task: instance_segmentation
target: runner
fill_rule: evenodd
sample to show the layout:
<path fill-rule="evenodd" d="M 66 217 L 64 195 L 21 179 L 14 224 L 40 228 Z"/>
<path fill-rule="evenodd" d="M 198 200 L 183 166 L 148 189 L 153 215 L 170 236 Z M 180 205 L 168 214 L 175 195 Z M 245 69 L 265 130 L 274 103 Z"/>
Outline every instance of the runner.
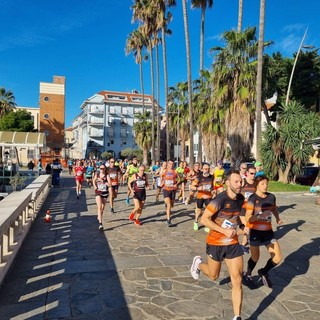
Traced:
<path fill-rule="evenodd" d="M 245 199 L 240 215 L 240 217 L 242 224 L 246 225 L 247 223 L 245 216 L 246 214 L 246 207 L 248 200 L 251 195 L 255 193 L 256 189 L 254 180 L 256 171 L 254 167 L 250 167 L 252 168 L 249 168 L 247 173 L 247 177 L 243 178 L 242 181 L 242 186 L 241 193 L 244 195 Z M 246 234 L 244 234 L 242 238 L 241 246 L 245 254 L 249 254 L 249 248 L 247 247 L 248 243 L 248 238 Z M 245 230 L 248 234 L 249 232 L 249 228 L 246 227 Z"/>
<path fill-rule="evenodd" d="M 73 171 L 73 160 L 71 159 L 69 159 L 68 162 L 67 161 L 69 175 L 71 175 Z"/>
<path fill-rule="evenodd" d="M 76 187 L 77 199 L 79 199 L 79 197 L 81 194 L 82 186 L 84 179 L 85 168 L 82 161 L 78 160 L 77 159 L 76 164 L 73 169 L 74 174 L 76 182 Z"/>
<path fill-rule="evenodd" d="M 227 190 L 223 192 L 213 199 L 207 207 L 200 221 L 211 230 L 207 237 L 207 246 L 206 250 L 208 257 L 208 263 L 203 263 L 200 256 L 194 257 L 191 269 L 191 274 L 194 279 L 199 279 L 200 271 L 214 281 L 219 277 L 222 261 L 225 260 L 231 280 L 232 288 L 232 301 L 235 320 L 241 319 L 242 293 L 242 288 L 243 252 L 238 242 L 238 237 L 236 233 L 244 233 L 240 230 L 237 231 L 237 227 L 240 222 L 239 216 L 241 208 L 243 204 L 244 198 L 241 192 L 241 186 L 242 180 L 239 171 L 235 170 L 230 170 L 226 176 L 226 180 Z M 240 226 L 242 229 L 244 226 Z"/>
<path fill-rule="evenodd" d="M 155 174 L 160 167 L 160 162 L 158 161 L 156 161 L 155 166 L 154 164 L 151 168 L 152 180 L 152 189 L 155 189 L 156 185 L 156 178 Z"/>
<path fill-rule="evenodd" d="M 203 172 L 200 169 L 200 163 L 198 162 L 197 161 L 194 165 L 193 169 L 187 174 L 187 181 L 191 182 L 190 183 L 189 190 L 189 195 L 186 199 L 185 204 L 188 205 L 192 200 L 196 192 L 197 191 L 192 190 L 191 187 L 193 180 L 196 179 L 197 176 Z"/>
<path fill-rule="evenodd" d="M 93 185 L 92 179 L 93 175 L 95 169 L 94 164 L 92 161 L 91 159 L 87 164 L 85 174 L 87 184 L 90 189 Z"/>
<path fill-rule="evenodd" d="M 156 196 L 156 202 L 159 202 L 159 197 L 162 189 L 161 184 L 161 177 L 162 173 L 166 170 L 167 166 L 167 162 L 165 160 L 161 165 L 161 167 L 155 172 L 156 182 L 157 189 Z"/>
<path fill-rule="evenodd" d="M 247 177 L 247 165 L 244 161 L 242 164 L 241 162 L 240 169 L 240 174 L 242 178 L 243 179 Z"/>
<path fill-rule="evenodd" d="M 128 180 L 129 181 L 134 174 L 138 172 L 139 168 L 138 167 L 138 160 L 135 156 L 132 160 L 132 164 L 128 165 L 127 168 L 125 175 L 125 176 Z M 125 201 L 128 206 L 130 205 L 130 198 L 131 190 L 128 182 L 128 187 L 126 201 Z"/>
<path fill-rule="evenodd" d="M 269 278 L 268 272 L 278 265 L 282 258 L 279 244 L 272 229 L 272 215 L 275 217 L 277 224 L 282 224 L 282 220 L 280 219 L 276 203 L 276 199 L 274 195 L 267 192 L 269 179 L 265 176 L 259 176 L 255 178 L 256 192 L 249 197 L 246 209 L 246 219 L 248 222 L 248 226 L 250 229 L 250 246 L 251 256 L 247 264 L 247 270 L 245 279 L 248 283 L 252 283 L 252 272 L 258 262 L 260 255 L 260 246 L 265 246 L 270 253 L 271 257 L 263 268 L 258 270 L 258 274 L 264 285 L 270 288 L 272 287 L 272 283 Z"/>
<path fill-rule="evenodd" d="M 99 168 L 99 172 L 96 172 L 93 177 L 93 184 L 95 191 L 96 196 L 97 212 L 97 218 L 99 222 L 99 230 L 103 230 L 103 223 L 102 225 L 103 219 L 103 214 L 109 193 L 109 187 L 111 184 L 109 176 L 106 173 L 106 166 L 102 163 Z"/>
<path fill-rule="evenodd" d="M 112 156 L 109 160 L 109 166 L 107 170 L 107 172 L 109 176 L 111 184 L 110 187 L 110 196 L 109 200 L 110 204 L 110 212 L 112 213 L 116 212 L 114 210 L 114 199 L 116 199 L 118 194 L 119 184 L 119 179 L 121 182 L 122 177 L 121 176 L 121 169 L 117 166 L 115 166 L 115 160 Z"/>
<path fill-rule="evenodd" d="M 177 186 L 180 186 L 180 191 L 178 196 L 178 200 L 184 203 L 185 199 L 185 184 L 187 180 L 186 181 L 185 165 L 184 161 L 180 161 L 179 165 L 176 169 L 177 177 Z"/>
<path fill-rule="evenodd" d="M 198 224 L 198 220 L 200 216 L 202 213 L 203 206 L 207 207 L 207 206 L 210 202 L 214 194 L 213 183 L 213 177 L 210 173 L 210 168 L 209 164 L 205 163 L 203 166 L 203 172 L 202 172 L 194 179 L 193 180 L 191 185 L 190 188 L 193 192 L 197 192 L 197 199 L 195 213 L 195 219 L 194 223 L 193 228 L 196 232 L 199 229 Z"/>
<path fill-rule="evenodd" d="M 225 171 L 223 167 L 223 163 L 222 160 L 218 160 L 217 165 L 213 171 L 214 181 L 214 189 L 217 195 L 223 191 L 224 178 L 224 175 Z"/>
<path fill-rule="evenodd" d="M 161 176 L 161 180 L 160 185 L 162 187 L 163 191 L 163 195 L 166 207 L 166 215 L 167 219 L 166 222 L 168 227 L 172 227 L 171 216 L 171 210 L 174 206 L 175 197 L 176 193 L 177 185 L 177 173 L 174 169 L 174 161 L 172 160 L 168 160 L 167 165 L 167 169 L 164 170 Z"/>
<path fill-rule="evenodd" d="M 128 180 L 128 185 L 130 189 L 133 194 L 134 208 L 132 212 L 130 213 L 129 218 L 132 222 L 134 219 L 134 224 L 137 226 L 141 226 L 140 218 L 144 205 L 146 198 L 146 189 L 149 189 L 148 180 L 148 178 L 145 172 L 145 166 L 140 164 L 138 173 L 133 174 L 129 181 Z"/>

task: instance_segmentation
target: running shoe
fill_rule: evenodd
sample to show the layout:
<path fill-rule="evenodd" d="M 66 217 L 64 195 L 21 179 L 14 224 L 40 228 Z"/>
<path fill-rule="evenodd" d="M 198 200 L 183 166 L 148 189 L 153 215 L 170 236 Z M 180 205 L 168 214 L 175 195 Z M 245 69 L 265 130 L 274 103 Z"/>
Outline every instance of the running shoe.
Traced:
<path fill-rule="evenodd" d="M 77 199 L 79 200 L 79 195 L 77 195 Z"/>
<path fill-rule="evenodd" d="M 190 202 L 188 198 L 186 198 L 185 203 L 185 205 L 188 205 Z"/>
<path fill-rule="evenodd" d="M 193 224 L 193 229 L 194 231 L 198 231 L 199 227 L 198 228 L 198 224 L 199 223 L 195 222 Z"/>
<path fill-rule="evenodd" d="M 133 221 L 134 219 L 135 213 L 132 211 L 129 216 L 129 220 Z"/>
<path fill-rule="evenodd" d="M 168 227 L 172 227 L 172 223 L 171 220 L 167 220 L 166 222 Z"/>
<path fill-rule="evenodd" d="M 262 269 L 259 269 L 258 272 L 258 276 L 259 274 L 260 278 L 264 285 L 270 288 L 272 288 L 272 283 L 270 279 L 269 278 L 268 274 L 264 274 L 262 273 Z"/>
<path fill-rule="evenodd" d="M 195 256 L 193 260 L 192 266 L 191 266 L 190 270 L 192 277 L 196 280 L 198 280 L 200 275 L 200 270 L 198 268 L 199 264 L 203 261 L 202 260 L 201 256 Z"/>
<path fill-rule="evenodd" d="M 128 197 L 127 197 L 125 201 L 127 203 L 125 204 L 129 206 L 130 205 L 130 201 Z"/>
<path fill-rule="evenodd" d="M 241 247 L 243 251 L 244 254 L 249 254 L 250 250 L 249 252 L 249 248 L 243 245 L 241 245 Z"/>
<path fill-rule="evenodd" d="M 137 226 L 141 226 L 142 225 L 140 221 L 137 219 L 134 221 L 134 224 Z"/>
<path fill-rule="evenodd" d="M 252 275 L 247 275 L 249 274 L 245 273 L 243 275 L 243 281 L 244 285 L 252 287 L 253 285 L 254 287 L 254 283 Z"/>
<path fill-rule="evenodd" d="M 116 213 L 115 212 L 113 208 L 110 208 L 110 212 L 112 213 Z"/>
<path fill-rule="evenodd" d="M 99 230 L 103 230 L 103 226 L 101 222 L 99 225 Z"/>
<path fill-rule="evenodd" d="M 240 316 L 236 316 L 232 319 L 235 320 L 242 320 L 242 319 Z"/>
<path fill-rule="evenodd" d="M 206 228 L 205 226 L 204 231 L 208 233 L 210 232 L 210 229 L 207 227 Z"/>

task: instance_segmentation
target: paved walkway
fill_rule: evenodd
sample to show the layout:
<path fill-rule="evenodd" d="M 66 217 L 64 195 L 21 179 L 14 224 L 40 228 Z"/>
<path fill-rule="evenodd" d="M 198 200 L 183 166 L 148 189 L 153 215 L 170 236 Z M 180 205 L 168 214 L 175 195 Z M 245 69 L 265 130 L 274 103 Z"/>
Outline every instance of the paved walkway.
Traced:
<path fill-rule="evenodd" d="M 121 188 L 120 196 L 115 205 L 116 213 L 112 214 L 107 209 L 104 218 L 104 232 L 99 232 L 93 191 L 86 187 L 80 199 L 76 199 L 74 181 L 70 176 L 63 175 L 61 188 L 52 188 L 41 214 L 35 222 L 10 273 L 0 291 L 0 319 L 110 319 L 114 320 L 173 319 L 232 319 L 231 294 L 229 280 L 224 266 L 220 278 L 214 283 L 202 275 L 197 282 L 190 275 L 189 270 L 193 255 L 200 254 L 205 257 L 205 233 L 203 228 L 196 232 L 192 229 L 194 205 L 177 204 L 174 210 L 173 228 L 166 227 L 163 202 L 154 205 L 155 191 L 151 190 L 142 218 L 143 226 L 137 227 L 128 221 L 128 216 L 131 208 L 124 204 L 125 188 Z M 243 319 L 320 319 L 320 281 L 319 272 L 320 262 L 319 207 L 314 205 L 315 197 L 292 193 L 277 195 L 278 203 L 285 224 L 276 231 L 283 251 L 283 263 L 270 273 L 275 284 L 273 290 L 259 285 L 254 290 L 244 286 Z M 52 224 L 45 224 L 43 219 L 46 209 L 52 210 Z M 254 271 L 259 269 L 269 258 L 263 249 L 261 260 Z"/>

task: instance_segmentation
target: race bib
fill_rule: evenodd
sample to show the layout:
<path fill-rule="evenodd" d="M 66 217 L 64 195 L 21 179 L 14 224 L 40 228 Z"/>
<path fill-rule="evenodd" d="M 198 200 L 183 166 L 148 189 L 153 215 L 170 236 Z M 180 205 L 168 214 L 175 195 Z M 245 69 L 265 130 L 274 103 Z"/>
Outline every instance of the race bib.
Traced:
<path fill-rule="evenodd" d="M 83 176 L 83 172 L 81 171 L 77 171 L 76 175 L 80 177 L 81 176 Z"/>
<path fill-rule="evenodd" d="M 101 183 L 102 184 L 98 184 L 98 190 L 101 191 L 106 191 L 107 190 L 107 186 L 106 185 Z"/>
<path fill-rule="evenodd" d="M 117 178 L 117 174 L 115 173 L 111 173 L 110 176 L 111 179 L 116 179 Z"/>
<path fill-rule="evenodd" d="M 253 193 L 249 192 L 245 192 L 244 197 L 246 198 L 244 199 L 248 199 Z"/>
<path fill-rule="evenodd" d="M 173 187 L 174 185 L 173 180 L 165 180 L 165 186 L 168 187 Z"/>
<path fill-rule="evenodd" d="M 145 181 L 143 180 L 137 180 L 136 183 L 137 187 L 141 189 L 144 188 L 145 188 Z"/>
<path fill-rule="evenodd" d="M 211 184 L 206 184 L 208 185 L 203 185 L 203 191 L 211 191 L 212 187 L 211 189 Z"/>
<path fill-rule="evenodd" d="M 227 229 L 232 229 L 230 228 L 235 229 L 236 229 L 237 224 L 231 222 L 227 219 L 225 219 L 222 224 L 221 227 Z"/>

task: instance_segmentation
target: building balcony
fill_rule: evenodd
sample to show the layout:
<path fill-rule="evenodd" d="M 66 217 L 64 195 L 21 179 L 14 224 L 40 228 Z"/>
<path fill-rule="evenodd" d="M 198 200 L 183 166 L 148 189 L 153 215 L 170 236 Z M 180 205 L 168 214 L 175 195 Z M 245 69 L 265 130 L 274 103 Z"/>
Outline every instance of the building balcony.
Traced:
<path fill-rule="evenodd" d="M 104 126 L 104 122 L 102 121 L 88 121 L 88 125 L 95 126 Z"/>

